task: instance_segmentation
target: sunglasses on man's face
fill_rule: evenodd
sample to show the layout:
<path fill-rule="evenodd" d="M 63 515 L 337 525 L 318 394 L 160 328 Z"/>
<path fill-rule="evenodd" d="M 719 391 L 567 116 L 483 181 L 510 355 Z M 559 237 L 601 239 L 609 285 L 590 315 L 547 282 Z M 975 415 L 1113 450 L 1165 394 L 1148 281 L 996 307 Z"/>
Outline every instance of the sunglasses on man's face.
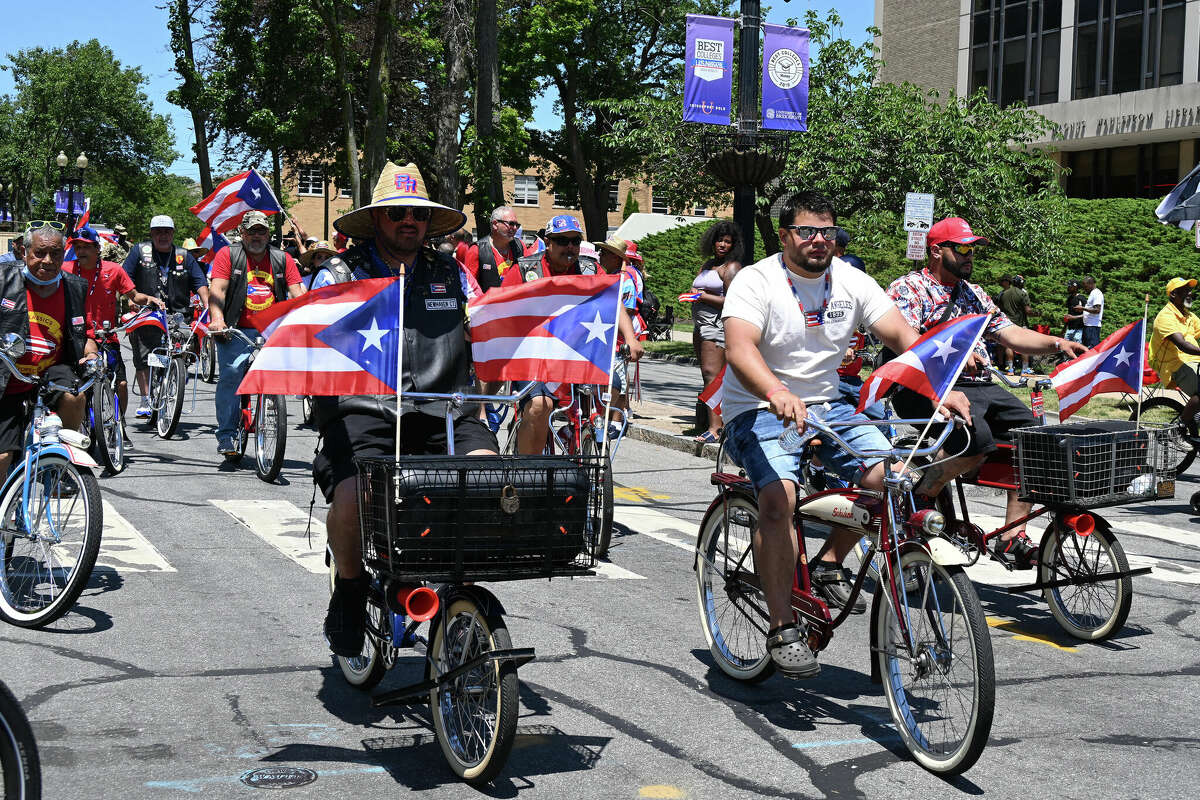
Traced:
<path fill-rule="evenodd" d="M 507 226 L 511 228 L 520 226 L 518 220 L 508 220 L 498 219 L 493 222 Z"/>
<path fill-rule="evenodd" d="M 553 236 L 547 238 L 547 241 L 561 247 L 566 247 L 570 246 L 579 247 L 581 243 L 582 239 L 577 237 L 569 237 Z"/>
<path fill-rule="evenodd" d="M 943 242 L 938 246 L 951 249 L 961 255 L 968 255 L 973 253 L 975 249 L 975 245 L 950 242 Z"/>
<path fill-rule="evenodd" d="M 394 222 L 399 222 L 411 215 L 412 219 L 417 222 L 427 222 L 431 217 L 431 209 L 423 207 L 419 207 L 400 206 L 398 207 L 389 207 L 386 212 L 388 219 Z"/>
<path fill-rule="evenodd" d="M 808 241 L 814 239 L 818 233 L 828 242 L 834 241 L 840 228 L 835 226 L 784 225 L 783 228 L 794 232 L 801 240 Z"/>

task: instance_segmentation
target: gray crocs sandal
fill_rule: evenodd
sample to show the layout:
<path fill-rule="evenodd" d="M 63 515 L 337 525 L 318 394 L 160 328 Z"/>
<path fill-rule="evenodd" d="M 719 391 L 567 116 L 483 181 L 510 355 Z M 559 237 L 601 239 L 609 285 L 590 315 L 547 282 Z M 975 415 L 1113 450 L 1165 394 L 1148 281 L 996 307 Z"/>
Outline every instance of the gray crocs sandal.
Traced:
<path fill-rule="evenodd" d="M 770 631 L 766 640 L 767 648 L 772 660 L 778 669 L 788 677 L 799 678 L 814 678 L 820 673 L 820 666 L 797 624 L 793 623 Z"/>

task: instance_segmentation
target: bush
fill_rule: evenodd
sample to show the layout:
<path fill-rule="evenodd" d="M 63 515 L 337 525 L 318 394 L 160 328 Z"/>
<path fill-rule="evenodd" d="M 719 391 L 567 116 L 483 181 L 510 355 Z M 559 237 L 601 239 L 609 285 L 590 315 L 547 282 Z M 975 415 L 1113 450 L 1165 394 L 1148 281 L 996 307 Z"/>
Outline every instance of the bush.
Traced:
<path fill-rule="evenodd" d="M 1150 295 L 1150 318 L 1165 304 L 1164 284 L 1172 277 L 1200 277 L 1194 233 L 1158 223 L 1153 212 L 1158 201 L 1137 199 L 1059 200 L 1063 235 L 1063 263 L 1046 264 L 1038 253 L 1023 253 L 998 247 L 982 247 L 977 254 L 972 280 L 990 293 L 998 291 L 1000 275 L 1022 273 L 1034 308 L 1029 324 L 1047 323 L 1056 335 L 1062 332 L 1067 280 L 1093 274 L 1107 301 L 1102 331 L 1105 335 L 1141 316 L 1146 293 Z M 667 304 L 676 305 L 677 313 L 690 314 L 690 310 L 680 312 L 676 297 L 689 288 L 702 262 L 696 248 L 707 225 L 697 224 L 646 237 L 639 245 L 648 269 L 647 285 Z M 898 213 L 876 212 L 839 220 L 853 238 L 848 250 L 866 261 L 869 273 L 885 288 L 892 280 L 922 264 L 904 259 L 905 241 Z M 755 255 L 762 259 L 765 250 L 756 235 Z"/>

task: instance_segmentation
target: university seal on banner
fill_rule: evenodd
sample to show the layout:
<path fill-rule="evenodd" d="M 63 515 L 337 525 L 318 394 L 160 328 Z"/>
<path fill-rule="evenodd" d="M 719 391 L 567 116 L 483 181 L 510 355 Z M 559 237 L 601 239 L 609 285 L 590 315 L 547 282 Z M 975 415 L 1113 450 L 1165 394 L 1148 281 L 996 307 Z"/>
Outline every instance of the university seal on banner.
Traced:
<path fill-rule="evenodd" d="M 790 90 L 796 86 L 802 81 L 804 74 L 803 62 L 798 54 L 790 49 L 782 48 L 775 51 L 771 56 L 767 65 L 768 74 L 773 84 L 783 90 Z"/>

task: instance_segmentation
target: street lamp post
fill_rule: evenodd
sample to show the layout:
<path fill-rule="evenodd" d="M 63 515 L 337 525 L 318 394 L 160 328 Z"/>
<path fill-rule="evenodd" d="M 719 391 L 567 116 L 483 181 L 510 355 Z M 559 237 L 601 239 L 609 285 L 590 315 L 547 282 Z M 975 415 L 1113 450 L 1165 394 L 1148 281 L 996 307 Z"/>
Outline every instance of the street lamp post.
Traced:
<path fill-rule="evenodd" d="M 758 97 L 760 6 L 759 0 L 741 0 L 740 7 L 738 105 L 737 131 L 739 140 L 744 136 L 752 136 L 758 132 Z M 734 221 L 742 233 L 744 263 L 753 263 L 754 259 L 756 186 L 739 182 L 734 188 Z"/>
<path fill-rule="evenodd" d="M 75 162 L 76 170 L 74 174 L 67 174 L 66 170 L 69 159 L 62 150 L 55 159 L 59 169 L 59 183 L 66 186 L 68 194 L 67 225 L 67 231 L 74 231 L 76 217 L 75 212 L 74 196 L 78 187 L 79 193 L 83 193 L 84 173 L 88 166 L 88 158 L 81 152 Z"/>

